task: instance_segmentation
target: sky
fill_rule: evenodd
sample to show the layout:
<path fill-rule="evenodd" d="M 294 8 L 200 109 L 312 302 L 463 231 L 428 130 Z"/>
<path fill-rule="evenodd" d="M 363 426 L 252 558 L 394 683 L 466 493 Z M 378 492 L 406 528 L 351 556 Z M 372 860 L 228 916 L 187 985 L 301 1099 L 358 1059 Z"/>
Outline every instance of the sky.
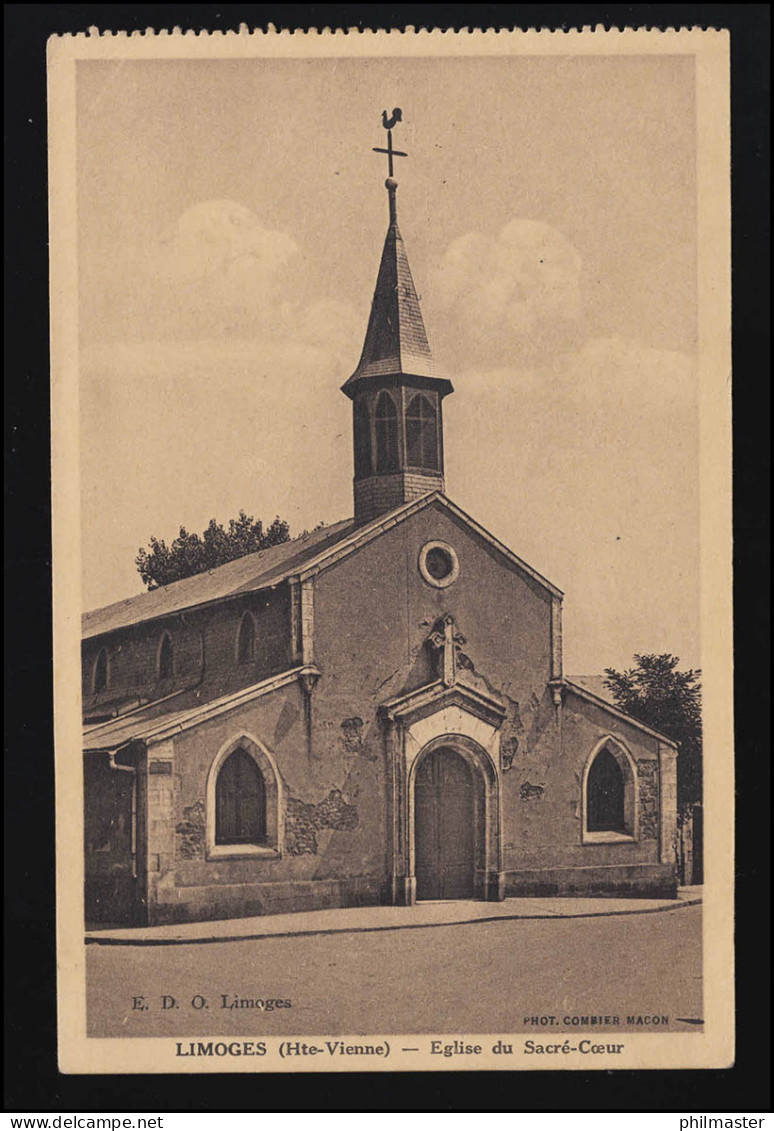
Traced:
<path fill-rule="evenodd" d="M 457 391 L 445 401 L 446 494 L 565 592 L 565 671 L 582 675 L 630 665 L 634 652 L 671 652 L 698 667 L 698 439 L 694 75 L 690 56 L 614 57 L 89 61 L 78 63 L 78 218 L 83 604 L 91 609 L 143 590 L 133 559 L 152 534 L 171 542 L 182 524 L 192 531 L 245 510 L 268 523 L 279 513 L 296 532 L 352 514 L 351 404 L 338 390 L 358 361 L 387 223 L 384 160 L 370 149 L 385 142 L 380 111 L 403 108 L 393 142 L 410 156 L 397 160 L 398 214 L 439 374 L 450 377 Z"/>

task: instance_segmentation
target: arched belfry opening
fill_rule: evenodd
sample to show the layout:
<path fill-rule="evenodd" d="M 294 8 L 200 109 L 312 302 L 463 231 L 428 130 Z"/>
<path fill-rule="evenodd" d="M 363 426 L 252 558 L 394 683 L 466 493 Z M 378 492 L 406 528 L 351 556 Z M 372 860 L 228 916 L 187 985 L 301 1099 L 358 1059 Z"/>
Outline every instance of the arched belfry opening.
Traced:
<path fill-rule="evenodd" d="M 372 458 L 371 414 L 367 398 L 361 396 L 355 400 L 353 407 L 353 422 L 355 478 L 366 478 L 373 473 Z"/>
<path fill-rule="evenodd" d="M 398 470 L 399 463 L 398 416 L 395 401 L 389 392 L 382 390 L 376 398 L 375 407 L 376 461 L 375 471 L 378 475 Z"/>
<path fill-rule="evenodd" d="M 411 467 L 432 471 L 439 471 L 440 465 L 438 414 L 438 404 L 433 394 L 417 393 L 409 399 L 406 410 L 406 450 L 407 464 Z"/>
<path fill-rule="evenodd" d="M 444 490 L 442 399 L 454 390 L 450 380 L 437 376 L 418 297 L 397 219 L 397 183 L 392 175 L 393 157 L 407 155 L 392 148 L 392 129 L 399 119 L 393 116 L 392 123 L 383 122 L 388 130 L 388 149 L 376 149 L 389 155 L 389 175 L 385 183 L 388 192 L 389 221 L 362 351 L 357 367 L 341 390 L 353 400 L 354 472 L 355 519 L 360 524 L 434 490 Z"/>

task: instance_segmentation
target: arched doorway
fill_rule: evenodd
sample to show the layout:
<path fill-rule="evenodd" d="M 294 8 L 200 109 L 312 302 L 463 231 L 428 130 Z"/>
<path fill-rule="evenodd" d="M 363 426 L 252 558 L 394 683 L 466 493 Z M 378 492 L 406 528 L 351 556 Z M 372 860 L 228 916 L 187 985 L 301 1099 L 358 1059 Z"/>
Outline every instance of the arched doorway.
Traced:
<path fill-rule="evenodd" d="M 474 898 L 476 890 L 476 867 L 480 852 L 482 817 L 479 783 L 466 759 L 450 747 L 442 746 L 425 754 L 417 768 L 414 786 L 415 854 L 416 896 L 418 900 L 442 899 L 447 900 Z"/>

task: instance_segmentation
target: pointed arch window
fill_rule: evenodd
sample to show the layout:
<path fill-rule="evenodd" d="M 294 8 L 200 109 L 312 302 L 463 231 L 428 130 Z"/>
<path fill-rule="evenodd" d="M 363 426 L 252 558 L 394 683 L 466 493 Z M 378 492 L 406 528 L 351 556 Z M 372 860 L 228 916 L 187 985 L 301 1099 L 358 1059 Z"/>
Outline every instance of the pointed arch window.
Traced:
<path fill-rule="evenodd" d="M 409 402 L 406 413 L 406 430 L 407 462 L 409 466 L 438 470 L 438 431 L 436 409 L 431 399 L 422 394 L 417 394 Z"/>
<path fill-rule="evenodd" d="M 613 738 L 603 739 L 589 757 L 583 779 L 583 837 L 586 842 L 591 843 L 622 839 L 637 839 L 637 772 L 634 762 L 622 743 Z"/>
<path fill-rule="evenodd" d="M 252 616 L 249 612 L 245 612 L 240 623 L 238 634 L 237 649 L 237 659 L 239 664 L 249 663 L 255 659 L 256 648 L 255 635 L 255 626 Z"/>
<path fill-rule="evenodd" d="M 354 409 L 354 446 L 355 476 L 359 478 L 371 475 L 371 426 L 369 409 L 365 397 L 362 397 L 355 402 Z"/>
<path fill-rule="evenodd" d="M 605 831 L 624 832 L 624 777 L 616 759 L 607 748 L 603 748 L 595 758 L 589 772 L 587 786 L 587 830 L 591 832 L 601 832 Z"/>
<path fill-rule="evenodd" d="M 97 656 L 94 664 L 93 685 L 93 690 L 96 693 L 106 690 L 108 685 L 108 656 L 106 648 L 101 648 Z"/>
<path fill-rule="evenodd" d="M 159 680 L 164 680 L 171 679 L 174 673 L 174 655 L 172 642 L 169 633 L 165 632 L 162 638 L 159 650 L 158 663 L 158 676 Z"/>
<path fill-rule="evenodd" d="M 205 802 L 206 855 L 208 859 L 226 859 L 249 858 L 278 859 L 281 854 L 283 823 L 282 785 L 273 756 L 255 737 L 243 734 L 227 741 L 213 758 L 207 777 Z"/>
<path fill-rule="evenodd" d="M 376 436 L 376 471 L 380 473 L 397 470 L 398 466 L 398 418 L 395 404 L 391 396 L 386 391 L 382 391 L 377 399 L 375 416 Z"/>
<path fill-rule="evenodd" d="M 263 775 L 253 758 L 242 747 L 238 747 L 227 756 L 218 773 L 215 788 L 215 845 L 260 845 L 266 842 L 266 790 Z"/>

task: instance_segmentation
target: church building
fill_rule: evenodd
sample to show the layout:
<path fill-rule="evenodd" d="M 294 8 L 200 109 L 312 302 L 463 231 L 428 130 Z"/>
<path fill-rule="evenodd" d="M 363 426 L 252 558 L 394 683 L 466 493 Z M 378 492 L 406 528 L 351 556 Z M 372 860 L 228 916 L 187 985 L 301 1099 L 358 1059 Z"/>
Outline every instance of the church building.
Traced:
<path fill-rule="evenodd" d="M 85 909 L 87 923 L 139 925 L 260 915 L 321 908 L 468 899 L 498 901 L 517 895 L 675 895 L 676 744 L 563 675 L 562 592 L 455 504 L 445 493 L 443 403 L 453 384 L 436 371 L 397 218 L 396 181 L 388 177 L 389 221 L 361 358 L 341 389 L 352 403 L 354 516 L 192 577 L 88 613 L 83 617 L 82 684 L 84 715 Z"/>

